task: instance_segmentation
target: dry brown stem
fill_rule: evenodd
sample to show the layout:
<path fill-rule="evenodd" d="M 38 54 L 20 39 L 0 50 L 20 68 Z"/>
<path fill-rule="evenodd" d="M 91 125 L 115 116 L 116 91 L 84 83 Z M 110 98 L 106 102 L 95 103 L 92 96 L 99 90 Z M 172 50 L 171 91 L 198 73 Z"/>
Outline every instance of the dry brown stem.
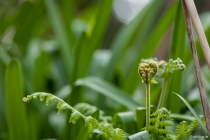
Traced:
<path fill-rule="evenodd" d="M 199 89 L 202 103 L 204 114 L 205 116 L 207 129 L 210 134 L 210 112 L 207 99 L 204 85 L 201 74 L 199 62 L 197 55 L 196 47 L 193 34 L 192 31 L 192 26 L 189 8 L 187 9 L 185 1 L 186 1 L 190 2 L 187 0 L 182 0 L 182 6 L 184 14 L 185 21 L 187 29 L 187 31 L 189 39 L 192 52 L 194 63 L 196 75 Z M 195 3 L 191 0 L 191 3 Z M 196 12 L 195 9 L 194 12 Z"/>
<path fill-rule="evenodd" d="M 187 10 L 191 19 L 196 32 L 201 45 L 201 46 L 204 56 L 210 70 L 210 50 L 209 45 L 203 30 L 198 14 L 193 0 L 184 0 L 184 1 L 186 5 Z"/>

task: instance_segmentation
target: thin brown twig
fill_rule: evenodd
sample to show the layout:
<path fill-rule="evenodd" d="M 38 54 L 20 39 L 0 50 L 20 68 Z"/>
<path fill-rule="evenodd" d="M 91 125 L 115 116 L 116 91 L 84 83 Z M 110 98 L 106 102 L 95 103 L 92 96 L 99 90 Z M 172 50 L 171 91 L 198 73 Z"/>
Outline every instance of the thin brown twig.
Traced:
<path fill-rule="evenodd" d="M 188 14 L 191 18 L 192 22 L 196 32 L 201 45 L 201 46 L 204 56 L 210 70 L 210 50 L 209 45 L 203 30 L 202 25 L 199 18 L 195 5 L 193 0 L 184 0 L 186 7 L 187 10 L 189 14 Z"/>
<path fill-rule="evenodd" d="M 202 103 L 204 114 L 206 120 L 206 124 L 208 132 L 210 133 L 210 112 L 207 99 L 204 85 L 201 74 L 199 62 L 197 55 L 197 52 L 196 47 L 192 30 L 192 25 L 190 16 L 184 0 L 182 0 L 182 5 L 185 21 L 187 29 L 187 31 L 189 39 L 192 52 L 194 63 L 196 75 L 199 89 Z"/>

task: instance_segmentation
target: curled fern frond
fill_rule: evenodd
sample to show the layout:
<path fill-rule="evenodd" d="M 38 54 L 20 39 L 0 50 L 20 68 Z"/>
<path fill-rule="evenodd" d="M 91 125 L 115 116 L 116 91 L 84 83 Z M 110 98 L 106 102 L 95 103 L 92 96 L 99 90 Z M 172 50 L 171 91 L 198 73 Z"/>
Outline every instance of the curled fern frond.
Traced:
<path fill-rule="evenodd" d="M 157 74 L 157 76 L 162 78 L 167 76 L 169 74 L 174 72 L 175 71 L 184 71 L 186 68 L 186 66 L 185 66 L 180 58 L 175 59 L 177 60 L 169 59 L 169 60 L 168 62 L 164 61 L 161 61 L 158 63 L 159 71 Z"/>
<path fill-rule="evenodd" d="M 164 78 L 167 77 L 167 76 L 175 71 L 184 71 L 186 68 L 186 66 L 185 66 L 180 58 L 175 59 L 177 60 L 169 59 L 169 61 L 168 62 L 163 60 L 159 60 L 156 58 L 151 58 L 147 59 L 143 59 L 142 58 L 141 63 L 148 63 L 152 61 L 156 63 L 158 67 L 158 71 L 156 75 L 156 77 Z"/>
<path fill-rule="evenodd" d="M 139 75 L 142 79 L 144 83 L 150 83 L 155 75 L 156 75 L 158 68 L 156 63 L 152 61 L 151 62 L 145 63 L 140 63 L 139 67 L 138 68 L 138 73 Z"/>
<path fill-rule="evenodd" d="M 118 128 L 114 129 L 112 125 L 108 124 L 99 123 L 96 119 L 90 116 L 86 116 L 81 113 L 65 102 L 61 99 L 49 93 L 37 92 L 38 93 L 34 93 L 23 98 L 23 102 L 25 103 L 29 103 L 32 99 L 37 99 L 39 96 L 40 100 L 41 101 L 45 101 L 45 102 L 47 106 L 54 102 L 57 102 L 58 115 L 59 114 L 64 110 L 71 110 L 72 113 L 71 114 L 69 121 L 70 122 L 74 124 L 75 124 L 78 119 L 81 118 L 85 121 L 85 126 L 87 126 L 89 131 L 90 132 L 91 132 L 95 129 L 97 129 L 101 131 L 102 135 L 103 135 L 114 140 L 123 140 L 125 139 L 125 135 L 124 131 Z"/>

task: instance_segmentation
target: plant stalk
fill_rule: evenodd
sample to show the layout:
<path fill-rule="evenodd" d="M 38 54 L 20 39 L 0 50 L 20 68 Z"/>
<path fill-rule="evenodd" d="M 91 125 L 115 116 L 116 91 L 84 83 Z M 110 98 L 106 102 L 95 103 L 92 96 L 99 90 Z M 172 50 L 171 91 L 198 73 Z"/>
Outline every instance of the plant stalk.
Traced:
<path fill-rule="evenodd" d="M 145 83 L 146 87 L 146 131 L 150 132 L 149 131 L 150 119 L 150 83 Z"/>
<path fill-rule="evenodd" d="M 192 24 L 190 14 L 190 9 L 187 9 L 187 4 L 186 0 L 182 0 L 182 5 L 185 19 L 187 30 L 188 36 L 190 43 L 192 54 L 194 62 L 195 71 L 197 79 L 199 89 L 202 103 L 204 114 L 206 120 L 206 124 L 208 132 L 210 133 L 210 110 L 208 104 L 207 98 L 204 85 L 202 78 L 201 72 L 200 70 L 200 66 L 198 58 L 197 53 L 195 42 L 192 30 Z"/>
<path fill-rule="evenodd" d="M 185 7 L 189 17 L 191 21 L 190 20 L 190 25 L 192 20 L 192 23 L 194 27 L 196 32 L 201 45 L 202 50 L 206 61 L 209 68 L 210 70 L 210 52 L 209 45 L 204 32 L 202 26 L 201 22 L 200 21 L 199 16 L 198 14 L 193 0 L 186 0 L 182 1 L 182 3 L 184 2 L 185 3 Z"/>
<path fill-rule="evenodd" d="M 167 89 L 168 85 L 169 81 L 168 83 L 168 77 L 170 76 L 167 76 L 164 80 L 163 86 L 160 97 L 158 104 L 157 109 L 159 109 L 164 106 L 165 100 L 167 96 L 168 98 Z"/>

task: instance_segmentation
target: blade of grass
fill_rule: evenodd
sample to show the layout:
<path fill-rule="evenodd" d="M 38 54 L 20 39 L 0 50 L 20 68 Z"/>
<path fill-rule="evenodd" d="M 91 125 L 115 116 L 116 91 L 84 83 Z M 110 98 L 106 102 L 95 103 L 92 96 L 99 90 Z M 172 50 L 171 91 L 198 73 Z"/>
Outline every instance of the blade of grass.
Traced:
<path fill-rule="evenodd" d="M 114 86 L 107 82 L 99 78 L 93 77 L 86 77 L 88 78 L 79 79 L 75 82 L 75 86 L 83 86 L 88 87 L 92 89 L 117 102 L 118 103 L 123 105 L 131 110 L 134 110 L 136 107 L 143 106 L 135 101 L 123 91 Z"/>
<path fill-rule="evenodd" d="M 6 100 L 7 116 L 8 122 L 9 136 L 11 140 L 25 140 L 30 139 L 30 134 L 26 113 L 26 109 L 22 101 L 23 96 L 24 98 L 23 88 L 23 84 L 21 67 L 19 61 L 16 59 L 12 59 L 6 69 L 5 80 L 5 90 L 6 96 L 5 94 Z"/>
<path fill-rule="evenodd" d="M 4 64 L 8 64 L 9 63 L 11 59 L 9 55 L 7 54 L 6 50 L 4 50 L 0 45 L 0 56 L 1 60 Z"/>
<path fill-rule="evenodd" d="M 182 8 L 181 1 L 179 1 L 177 7 L 176 12 L 176 16 L 173 30 L 173 34 L 170 49 L 170 53 L 169 58 L 170 58 L 174 59 L 179 58 L 185 62 L 186 43 L 186 28 L 182 11 Z M 176 96 L 173 95 L 175 94 L 170 94 L 168 93 L 174 92 L 182 94 L 182 76 L 183 74 L 179 72 L 175 72 L 174 74 L 169 77 L 168 82 L 168 87 L 166 90 L 166 98 L 168 99 L 166 103 L 166 107 L 170 110 L 175 113 L 179 113 L 181 103 L 180 105 L 179 101 L 180 102 Z M 178 104 L 174 104 L 174 101 L 178 102 L 176 103 Z"/>
<path fill-rule="evenodd" d="M 15 24 L 16 28 L 14 39 L 14 43 L 15 41 L 18 45 L 18 46 L 22 51 L 24 54 L 26 51 L 26 47 L 27 45 L 34 35 L 34 32 L 38 31 L 36 29 L 42 30 L 44 28 L 40 27 L 37 27 L 38 23 L 41 22 L 44 24 L 42 17 L 45 13 L 44 2 L 42 1 L 37 1 L 36 3 L 32 3 L 28 1 L 24 1 L 26 2 L 21 3 L 20 7 L 19 7 L 17 12 L 15 12 L 16 14 L 14 19 L 12 19 L 12 24 Z M 38 9 L 40 10 L 37 10 Z"/>
<path fill-rule="evenodd" d="M 107 28 L 108 23 L 112 10 L 112 6 L 113 0 L 101 0 L 98 4 L 98 9 L 96 16 L 96 20 L 94 25 L 95 25 L 91 34 L 91 37 L 86 36 L 82 38 L 81 37 L 82 42 L 80 47 L 83 49 L 79 50 L 81 54 L 79 54 L 79 60 L 82 61 L 83 64 L 82 65 L 78 67 L 78 71 L 82 71 L 81 73 L 83 74 L 82 77 L 85 75 L 90 65 L 90 60 L 91 62 L 93 52 L 98 48 L 99 48 L 104 35 Z M 88 48 L 87 46 L 88 43 Z M 80 75 L 82 74 L 77 74 Z"/>
<path fill-rule="evenodd" d="M 69 41 L 68 36 L 64 27 L 64 25 L 60 16 L 59 17 L 59 12 L 54 0 L 45 0 L 46 8 L 49 15 L 49 19 L 51 22 L 53 28 L 61 44 L 61 56 L 63 60 L 64 64 L 66 68 L 66 73 L 67 73 L 69 77 L 72 70 L 73 62 L 72 46 L 73 44 Z"/>
<path fill-rule="evenodd" d="M 207 129 L 198 115 L 195 111 L 191 106 L 183 97 L 176 93 L 173 93 L 176 95 L 182 100 L 189 109 L 199 123 L 205 134 L 209 135 L 208 130 Z"/>
<path fill-rule="evenodd" d="M 135 111 L 136 115 L 136 120 L 138 128 L 138 129 L 140 132 L 142 128 L 145 127 L 146 113 L 146 108 L 144 107 L 138 107 L 138 109 L 137 107 Z"/>
<path fill-rule="evenodd" d="M 129 111 L 131 112 L 122 112 L 115 114 L 114 118 L 114 122 L 116 125 L 116 127 L 123 128 L 124 131 L 130 134 L 132 134 L 136 132 L 137 132 L 137 125 L 135 121 L 135 117 L 133 112 Z"/>
<path fill-rule="evenodd" d="M 112 11 L 112 6 L 113 0 L 101 0 L 99 4 L 99 6 L 97 14 L 95 28 L 94 27 L 90 42 L 89 47 L 91 48 L 89 48 L 91 53 L 91 55 L 93 51 L 97 48 L 98 48 L 100 44 L 106 30 L 107 25 Z"/>
<path fill-rule="evenodd" d="M 0 111 L 1 109 L 0 114 L 0 125 L 1 123 L 0 128 L 0 132 L 2 133 L 7 131 L 7 127 L 6 114 L 6 107 L 5 102 L 4 98 L 5 100 L 4 86 L 4 82 L 3 82 L 5 77 L 4 76 L 4 72 L 5 66 L 0 60 Z M 0 138 L 1 140 L 1 136 Z"/>
<path fill-rule="evenodd" d="M 107 71 L 104 77 L 108 80 L 111 78 L 114 72 L 114 67 L 115 69 L 116 64 L 122 56 L 126 49 L 130 44 L 136 37 L 139 30 L 143 29 L 142 23 L 143 24 L 145 20 L 148 21 L 147 18 L 149 17 L 147 17 L 151 10 L 152 9 L 156 8 L 155 4 L 156 6 L 157 1 L 152 1 L 143 8 L 135 18 L 135 19 L 128 24 L 129 25 L 123 25 L 125 26 L 121 29 L 111 46 L 111 49 L 114 55 L 112 55 L 112 57 L 108 66 L 107 67 L 108 70 Z"/>
<path fill-rule="evenodd" d="M 187 115 L 179 114 L 175 114 L 171 113 L 170 115 L 173 119 L 183 121 L 184 120 L 189 121 L 193 121 L 194 117 Z"/>

